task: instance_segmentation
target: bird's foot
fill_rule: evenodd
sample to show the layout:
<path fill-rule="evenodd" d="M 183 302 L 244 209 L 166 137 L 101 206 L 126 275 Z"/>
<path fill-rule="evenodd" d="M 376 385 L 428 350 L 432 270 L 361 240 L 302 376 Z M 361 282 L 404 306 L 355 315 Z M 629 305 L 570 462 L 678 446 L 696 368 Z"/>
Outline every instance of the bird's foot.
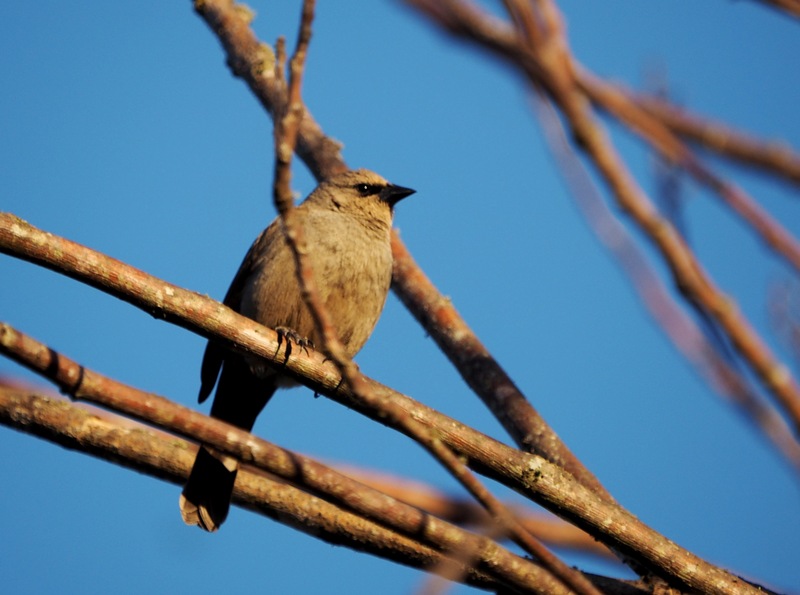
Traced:
<path fill-rule="evenodd" d="M 314 348 L 314 343 L 306 337 L 302 336 L 294 330 L 288 327 L 276 327 L 275 330 L 278 335 L 278 345 L 285 341 L 286 345 L 285 352 L 285 361 L 287 361 L 291 354 L 293 344 L 298 346 L 304 350 L 308 355 L 309 351 L 309 348 Z"/>

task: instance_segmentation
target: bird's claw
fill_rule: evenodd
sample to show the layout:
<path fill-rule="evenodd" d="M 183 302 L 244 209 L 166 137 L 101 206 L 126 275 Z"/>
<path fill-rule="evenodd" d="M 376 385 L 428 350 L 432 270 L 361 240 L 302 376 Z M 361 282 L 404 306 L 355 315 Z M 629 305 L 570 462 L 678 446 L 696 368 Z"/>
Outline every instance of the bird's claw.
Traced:
<path fill-rule="evenodd" d="M 285 362 L 289 358 L 292 352 L 292 345 L 295 344 L 304 350 L 309 355 L 309 348 L 313 349 L 314 345 L 313 341 L 301 335 L 291 328 L 281 326 L 276 328 L 275 330 L 278 336 L 278 347 L 284 340 L 286 344 L 285 351 Z"/>

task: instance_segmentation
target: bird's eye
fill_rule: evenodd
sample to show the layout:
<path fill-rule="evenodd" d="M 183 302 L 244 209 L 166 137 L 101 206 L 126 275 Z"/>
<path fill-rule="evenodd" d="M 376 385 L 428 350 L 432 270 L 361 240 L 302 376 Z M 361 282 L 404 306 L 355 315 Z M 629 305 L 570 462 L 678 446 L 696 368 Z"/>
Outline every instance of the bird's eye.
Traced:
<path fill-rule="evenodd" d="M 356 185 L 354 187 L 359 194 L 366 197 L 371 195 L 376 194 L 380 191 L 380 187 L 377 185 L 362 183 Z"/>

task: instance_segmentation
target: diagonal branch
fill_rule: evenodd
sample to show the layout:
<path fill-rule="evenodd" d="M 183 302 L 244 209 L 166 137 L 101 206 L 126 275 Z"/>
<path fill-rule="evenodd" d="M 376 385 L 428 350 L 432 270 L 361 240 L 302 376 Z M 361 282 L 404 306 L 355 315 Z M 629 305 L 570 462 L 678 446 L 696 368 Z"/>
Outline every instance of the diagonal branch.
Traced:
<path fill-rule="evenodd" d="M 730 400 L 748 423 L 755 424 L 781 454 L 796 472 L 800 472 L 800 445 L 785 421 L 776 410 L 759 395 L 746 378 L 727 362 L 687 314 L 679 307 L 626 230 L 604 203 L 598 189 L 570 144 L 553 106 L 545 97 L 536 103 L 546 139 L 576 202 L 582 214 L 599 240 L 614 257 L 649 313 L 658 323 L 673 344 L 698 372 L 719 393 Z"/>
<path fill-rule="evenodd" d="M 765 172 L 779 176 L 796 185 L 800 185 L 800 155 L 788 145 L 779 141 L 764 141 L 734 129 L 724 124 L 700 116 L 658 97 L 639 94 L 620 88 L 619 91 L 627 96 L 640 107 L 665 125 L 674 133 L 720 155 L 737 161 L 745 165 L 757 167 Z"/>
<path fill-rule="evenodd" d="M 695 180 L 721 198 L 725 204 L 747 223 L 773 251 L 786 260 L 796 271 L 800 273 L 800 244 L 778 221 L 774 219 L 741 189 L 720 177 L 703 163 L 666 125 L 642 108 L 624 92 L 594 76 L 585 69 L 578 67 L 577 72 L 577 82 L 583 92 L 596 104 L 613 115 L 641 137 L 668 162 L 677 164 L 687 171 Z"/>
<path fill-rule="evenodd" d="M 696 302 L 718 323 L 747 364 L 774 397 L 790 420 L 796 434 L 800 434 L 800 389 L 786 366 L 780 362 L 727 295 L 723 294 L 703 269 L 690 249 L 671 224 L 661 216 L 633 178 L 592 112 L 588 98 L 581 92 L 574 65 L 561 25 L 561 16 L 554 4 L 548 0 L 539 0 L 537 5 L 549 30 L 538 38 L 542 40 L 539 47 L 529 47 L 507 26 L 485 15 L 474 4 L 456 0 L 407 0 L 444 29 L 492 51 L 519 69 L 535 87 L 544 89 L 563 112 L 579 145 L 588 156 L 621 208 L 650 240 L 669 266 L 676 284 L 689 300 Z M 524 4 L 514 2 L 524 11 Z M 528 35 L 527 40 L 537 36 Z"/>
<path fill-rule="evenodd" d="M 436 488 L 407 477 L 401 477 L 376 470 L 344 464 L 334 467 L 347 476 L 444 520 L 458 525 L 488 530 L 492 523 L 486 512 L 471 499 L 447 494 Z M 514 506 L 518 511 L 518 516 L 529 531 L 552 546 L 580 552 L 608 559 L 614 559 L 613 554 L 601 544 L 590 536 L 576 527 L 546 513 L 534 513 L 526 508 Z"/>
<path fill-rule="evenodd" d="M 285 81 L 276 75 L 276 56 L 271 48 L 257 39 L 249 25 L 252 14 L 244 7 L 230 0 L 195 0 L 194 5 L 195 10 L 217 36 L 226 52 L 227 63 L 234 75 L 244 80 L 265 109 L 273 118 L 286 110 L 287 90 Z M 300 126 L 296 151 L 318 180 L 347 169 L 341 155 L 341 144 L 325 135 L 309 113 L 305 112 Z"/>
<path fill-rule="evenodd" d="M 278 480 L 245 466 L 240 471 L 235 484 L 234 501 L 238 504 L 322 540 L 428 571 L 435 569 L 464 543 L 480 542 L 481 559 L 474 564 L 459 567 L 465 583 L 484 588 L 510 587 L 520 592 L 565 593 L 557 583 L 547 580 L 547 575 L 533 563 L 510 553 L 490 540 L 475 535 L 432 517 L 344 477 L 308 458 L 268 445 L 273 452 L 269 457 L 272 471 L 283 479 Z M 101 417 L 63 401 L 56 401 L 23 391 L 0 387 L 0 423 L 28 432 L 71 449 L 78 450 L 176 484 L 185 483 L 196 453 L 196 446 L 176 437 L 121 423 L 115 415 Z M 375 509 L 370 515 L 353 509 L 352 504 L 372 504 Z M 326 495 L 326 500 L 314 495 L 307 490 Z M 206 417 L 211 424 L 222 423 Z"/>
<path fill-rule="evenodd" d="M 513 449 L 364 376 L 370 393 L 376 396 L 379 403 L 391 401 L 420 423 L 433 429 L 441 441 L 466 460 L 471 468 L 508 486 L 593 535 L 616 552 L 633 559 L 676 584 L 712 593 L 757 593 L 742 580 L 707 562 L 662 536 L 622 508 L 602 499 L 557 466 L 540 457 Z M 405 429 L 397 426 L 385 410 L 363 400 L 341 383 L 341 377 L 319 352 L 297 350 L 287 362 L 275 332 L 237 314 L 214 300 L 160 280 L 121 262 L 59 237 L 39 230 L 13 215 L 0 214 L 0 251 L 46 267 L 92 285 L 161 318 L 210 338 L 231 349 L 261 357 L 282 368 L 282 372 L 312 389 L 401 432 Z M 243 432 L 244 445 L 227 441 L 233 429 L 222 435 L 194 428 L 193 437 L 247 463 L 257 462 L 262 450 L 251 448 L 249 435 Z M 152 403 L 135 401 L 132 405 L 153 409 Z"/>

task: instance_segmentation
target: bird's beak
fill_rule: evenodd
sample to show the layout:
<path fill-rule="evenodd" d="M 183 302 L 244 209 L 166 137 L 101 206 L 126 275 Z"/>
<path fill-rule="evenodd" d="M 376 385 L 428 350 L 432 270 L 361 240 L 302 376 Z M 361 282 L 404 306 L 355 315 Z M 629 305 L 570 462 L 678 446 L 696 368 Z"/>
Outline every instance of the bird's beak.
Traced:
<path fill-rule="evenodd" d="M 415 190 L 395 185 L 389 184 L 381 190 L 380 195 L 381 200 L 392 206 L 404 198 L 416 192 Z"/>

